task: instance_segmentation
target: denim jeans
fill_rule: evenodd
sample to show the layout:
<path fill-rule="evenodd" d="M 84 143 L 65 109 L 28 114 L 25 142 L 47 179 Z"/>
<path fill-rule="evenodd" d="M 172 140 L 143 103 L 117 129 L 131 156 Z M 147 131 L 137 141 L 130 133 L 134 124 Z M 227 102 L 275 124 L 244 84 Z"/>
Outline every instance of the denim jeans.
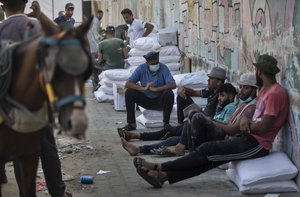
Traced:
<path fill-rule="evenodd" d="M 169 126 L 159 131 L 153 132 L 144 132 L 140 134 L 141 140 L 146 141 L 155 140 L 159 140 L 166 135 L 168 136 L 166 137 L 179 136 L 180 136 L 182 131 L 182 125 L 180 125 L 175 127 Z"/>
<path fill-rule="evenodd" d="M 140 153 L 149 154 L 152 149 L 155 149 L 166 146 L 173 146 L 177 145 L 180 139 L 180 136 L 172 136 L 161 142 L 149 145 L 144 145 L 139 147 L 140 151 Z"/>

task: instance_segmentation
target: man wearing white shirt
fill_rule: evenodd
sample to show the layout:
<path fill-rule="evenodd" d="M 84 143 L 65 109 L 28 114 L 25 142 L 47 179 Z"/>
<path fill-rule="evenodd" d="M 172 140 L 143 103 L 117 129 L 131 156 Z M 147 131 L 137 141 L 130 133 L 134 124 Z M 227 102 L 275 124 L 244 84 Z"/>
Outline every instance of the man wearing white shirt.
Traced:
<path fill-rule="evenodd" d="M 96 58 L 98 55 L 98 46 L 100 42 L 103 38 L 101 34 L 100 33 L 100 29 L 102 28 L 101 24 L 101 20 L 103 16 L 103 12 L 102 10 L 98 10 L 95 17 L 94 18 L 91 26 L 89 30 L 87 35 L 89 43 L 90 49 L 91 54 L 94 65 L 95 63 Z M 100 70 L 94 66 L 93 70 L 93 74 L 92 78 L 94 90 L 95 92 L 99 87 L 99 80 L 98 76 L 101 72 L 101 70 Z"/>
<path fill-rule="evenodd" d="M 145 22 L 142 20 L 133 18 L 133 15 L 131 10 L 127 8 L 126 8 L 122 10 L 121 13 L 125 21 L 129 26 L 128 33 L 127 37 L 128 35 L 129 40 L 127 40 L 127 43 L 133 43 L 131 42 L 141 37 L 145 37 L 149 35 L 152 31 L 154 27 L 152 24 Z"/>

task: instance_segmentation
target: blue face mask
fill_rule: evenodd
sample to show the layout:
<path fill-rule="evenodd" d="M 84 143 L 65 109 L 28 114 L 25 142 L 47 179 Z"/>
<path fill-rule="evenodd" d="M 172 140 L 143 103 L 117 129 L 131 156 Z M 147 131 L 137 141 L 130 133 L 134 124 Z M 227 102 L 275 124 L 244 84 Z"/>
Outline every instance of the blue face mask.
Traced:
<path fill-rule="evenodd" d="M 149 68 L 151 72 L 157 72 L 158 71 L 160 66 L 158 65 L 160 64 L 156 64 L 154 65 L 150 65 Z"/>
<path fill-rule="evenodd" d="M 252 101 L 254 99 L 252 97 L 248 97 L 248 98 L 244 100 L 240 99 L 242 103 L 248 103 Z"/>

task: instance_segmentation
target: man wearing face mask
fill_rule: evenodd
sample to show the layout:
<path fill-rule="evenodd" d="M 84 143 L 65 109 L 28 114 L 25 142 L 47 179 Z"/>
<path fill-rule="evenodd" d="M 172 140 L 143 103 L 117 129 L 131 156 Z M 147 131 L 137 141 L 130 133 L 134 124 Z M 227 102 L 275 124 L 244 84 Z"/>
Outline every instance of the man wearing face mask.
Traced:
<path fill-rule="evenodd" d="M 131 42 L 139 38 L 148 36 L 152 31 L 154 27 L 152 24 L 142 21 L 144 20 L 135 19 L 133 18 L 133 14 L 131 10 L 127 8 L 126 8 L 122 10 L 121 13 L 125 21 L 129 26 L 128 31 L 128 35 L 127 35 L 129 40 L 127 40 L 127 43 L 133 43 Z"/>
<path fill-rule="evenodd" d="M 277 65 L 277 59 L 267 54 L 259 55 L 257 62 L 252 64 L 256 67 L 257 77 L 262 80 L 262 86 L 259 91 L 255 111 L 252 118 L 243 116 L 240 121 L 239 127 L 235 129 L 235 132 L 227 132 L 233 137 L 223 140 L 213 139 L 199 146 L 192 152 L 188 155 L 179 158 L 175 160 L 162 163 L 151 163 L 141 158 L 135 158 L 138 174 L 149 183 L 156 188 L 161 188 L 163 184 L 166 180 L 171 184 L 200 175 L 205 172 L 231 161 L 235 161 L 258 158 L 268 155 L 275 138 L 288 119 L 289 109 L 289 101 L 287 92 L 276 80 L 276 76 L 280 71 Z M 193 119 L 191 123 L 193 126 Z"/>
<path fill-rule="evenodd" d="M 204 142 L 218 139 L 223 141 L 226 135 L 233 135 L 239 131 L 239 125 L 240 121 L 243 117 L 252 118 L 255 110 L 256 104 L 256 93 L 257 91 L 256 78 L 254 73 L 246 73 L 241 75 L 240 80 L 236 83 L 238 83 L 240 89 L 239 94 L 239 99 L 240 99 L 238 107 L 226 122 L 221 122 L 210 118 L 202 113 L 197 113 L 192 116 L 190 125 L 184 127 L 182 132 L 186 135 L 185 139 L 181 141 L 175 146 L 171 146 L 166 148 L 166 152 L 175 154 L 179 155 L 183 155 L 188 145 L 189 149 L 194 148 L 191 146 L 198 146 Z"/>
<path fill-rule="evenodd" d="M 172 90 L 176 88 L 176 84 L 167 66 L 159 62 L 159 52 L 150 52 L 143 57 L 146 59 L 146 63 L 139 66 L 129 78 L 124 86 L 129 89 L 127 89 L 125 95 L 125 102 L 127 110 L 127 125 L 122 128 L 118 128 L 118 131 L 130 131 L 136 129 L 135 110 L 135 104 L 147 109 L 159 110 L 163 110 L 163 122 L 166 127 L 169 123 L 170 115 L 173 107 L 174 101 L 174 94 Z M 140 81 L 140 85 L 136 84 Z"/>

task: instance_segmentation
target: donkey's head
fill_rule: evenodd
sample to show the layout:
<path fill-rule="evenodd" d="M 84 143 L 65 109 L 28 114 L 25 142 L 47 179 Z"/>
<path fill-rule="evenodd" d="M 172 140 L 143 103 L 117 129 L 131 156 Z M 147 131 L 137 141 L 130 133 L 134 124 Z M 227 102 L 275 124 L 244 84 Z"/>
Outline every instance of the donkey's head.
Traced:
<path fill-rule="evenodd" d="M 88 47 L 88 43 L 86 37 L 86 35 L 92 21 L 92 17 L 73 30 L 62 30 L 50 37 L 45 37 L 41 39 L 42 47 L 41 51 L 44 57 L 44 67 L 46 83 L 46 87 L 48 98 L 52 105 L 59 115 L 59 121 L 64 131 L 68 132 L 74 136 L 83 136 L 87 127 L 87 119 L 84 110 L 85 104 L 86 104 L 84 96 L 85 91 L 85 82 L 89 77 L 92 71 L 92 62 Z"/>

